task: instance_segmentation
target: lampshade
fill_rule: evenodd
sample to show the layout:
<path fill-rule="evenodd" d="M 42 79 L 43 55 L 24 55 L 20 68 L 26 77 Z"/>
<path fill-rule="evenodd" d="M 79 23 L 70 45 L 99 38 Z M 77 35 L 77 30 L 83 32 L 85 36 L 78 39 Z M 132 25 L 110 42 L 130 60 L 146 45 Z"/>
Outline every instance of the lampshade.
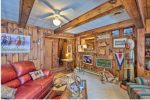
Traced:
<path fill-rule="evenodd" d="M 56 17 L 53 21 L 53 23 L 55 26 L 59 26 L 61 23 L 61 21 L 57 18 Z"/>
<path fill-rule="evenodd" d="M 84 46 L 83 44 L 83 48 L 87 48 L 87 47 L 86 43 Z"/>

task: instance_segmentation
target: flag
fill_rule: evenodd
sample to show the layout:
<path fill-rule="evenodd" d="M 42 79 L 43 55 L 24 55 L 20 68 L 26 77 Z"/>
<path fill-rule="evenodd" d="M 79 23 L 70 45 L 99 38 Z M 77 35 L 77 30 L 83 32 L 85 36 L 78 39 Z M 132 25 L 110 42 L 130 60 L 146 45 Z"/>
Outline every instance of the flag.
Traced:
<path fill-rule="evenodd" d="M 119 69 L 120 71 L 124 62 L 124 53 L 116 53 L 115 55 L 116 57 Z"/>

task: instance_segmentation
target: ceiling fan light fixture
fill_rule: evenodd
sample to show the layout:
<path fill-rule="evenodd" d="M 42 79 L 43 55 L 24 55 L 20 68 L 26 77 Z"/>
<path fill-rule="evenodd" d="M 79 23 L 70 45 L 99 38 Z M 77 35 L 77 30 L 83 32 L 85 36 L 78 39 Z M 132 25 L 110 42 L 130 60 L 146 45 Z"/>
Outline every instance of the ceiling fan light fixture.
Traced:
<path fill-rule="evenodd" d="M 54 18 L 56 19 L 53 19 L 53 23 L 55 26 L 59 26 L 61 23 L 61 22 L 58 18 Z"/>

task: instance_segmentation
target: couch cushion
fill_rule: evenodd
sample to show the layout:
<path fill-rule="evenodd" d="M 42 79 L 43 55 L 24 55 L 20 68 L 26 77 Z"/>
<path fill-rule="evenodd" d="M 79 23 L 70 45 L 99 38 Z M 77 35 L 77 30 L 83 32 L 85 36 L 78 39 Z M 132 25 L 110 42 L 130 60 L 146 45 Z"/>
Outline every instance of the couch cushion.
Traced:
<path fill-rule="evenodd" d="M 42 86 L 42 90 L 43 89 L 49 85 L 50 84 L 52 84 L 53 80 L 53 75 L 50 76 L 46 77 L 44 77 L 40 78 L 33 81 L 30 81 L 25 84 L 28 85 L 32 85 L 36 84 Z"/>
<path fill-rule="evenodd" d="M 15 99 L 32 99 L 36 97 L 36 96 L 40 94 L 41 90 L 42 89 L 40 85 L 37 85 L 33 84 L 35 85 L 30 86 L 32 85 L 23 85 L 18 88 L 17 89 L 15 97 Z"/>
<path fill-rule="evenodd" d="M 33 62 L 29 61 L 20 61 L 22 62 L 17 62 L 12 64 L 14 67 L 16 71 L 18 76 L 20 76 L 28 73 L 32 71 L 36 70 L 36 69 Z"/>
<path fill-rule="evenodd" d="M 15 79 L 11 81 L 10 81 L 4 84 L 7 86 L 12 88 L 16 88 L 20 86 L 21 84 L 19 80 L 20 79 Z"/>
<path fill-rule="evenodd" d="M 21 83 L 22 84 L 23 84 L 29 81 L 30 79 L 31 81 L 31 78 L 29 74 L 25 74 L 27 75 L 24 75 L 20 77 L 19 78 L 19 79 Z"/>
<path fill-rule="evenodd" d="M 11 64 L 5 64 L 1 66 L 1 83 L 3 84 L 16 78 L 17 78 L 17 75 L 14 68 L 13 68 Z"/>

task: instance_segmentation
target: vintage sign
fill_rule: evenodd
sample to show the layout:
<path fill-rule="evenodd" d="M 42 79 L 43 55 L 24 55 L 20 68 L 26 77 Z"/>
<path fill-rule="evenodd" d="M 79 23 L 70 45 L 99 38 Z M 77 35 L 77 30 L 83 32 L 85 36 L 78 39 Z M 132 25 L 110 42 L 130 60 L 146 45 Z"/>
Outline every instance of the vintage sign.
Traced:
<path fill-rule="evenodd" d="M 29 53 L 30 51 L 30 36 L 19 35 L 15 34 L 2 33 L 1 36 L 1 53 Z"/>
<path fill-rule="evenodd" d="M 98 35 L 97 38 L 97 40 L 106 39 L 110 38 L 112 36 L 109 34 L 101 34 L 103 35 Z"/>
<path fill-rule="evenodd" d="M 109 59 L 97 58 L 96 59 L 96 65 L 97 67 L 110 68 L 112 67 L 112 61 Z"/>
<path fill-rule="evenodd" d="M 119 69 L 120 71 L 124 62 L 124 53 L 116 53 L 115 55 L 116 57 Z"/>
<path fill-rule="evenodd" d="M 127 39 L 125 38 L 121 38 L 119 39 L 114 39 L 114 48 L 125 48 L 125 44 Z"/>

